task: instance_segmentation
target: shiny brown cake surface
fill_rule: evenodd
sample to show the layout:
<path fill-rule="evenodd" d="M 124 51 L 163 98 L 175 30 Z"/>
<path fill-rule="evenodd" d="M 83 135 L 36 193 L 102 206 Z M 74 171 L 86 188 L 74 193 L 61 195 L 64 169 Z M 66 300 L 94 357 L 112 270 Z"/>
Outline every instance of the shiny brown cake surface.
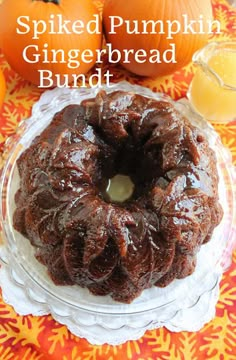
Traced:
<path fill-rule="evenodd" d="M 33 142 L 17 161 L 20 177 L 20 187 L 15 197 L 17 207 L 14 216 L 14 227 L 35 246 L 37 259 L 45 265 L 53 281 L 59 285 L 70 285 L 77 284 L 88 289 L 96 295 L 110 295 L 117 301 L 129 303 L 139 295 L 143 289 L 155 286 L 164 287 L 174 280 L 186 277 L 194 271 L 196 264 L 196 255 L 201 245 L 210 240 L 213 230 L 222 218 L 222 211 L 218 201 L 218 177 L 214 152 L 210 149 L 206 139 L 197 128 L 193 127 L 168 101 L 160 101 L 132 93 L 118 91 L 108 94 L 102 91 L 95 98 L 84 101 L 79 105 L 69 105 L 55 115 L 50 124 Z M 129 175 L 135 187 L 132 197 L 123 203 L 114 203 L 107 198 L 104 191 L 107 181 L 117 174 Z"/>

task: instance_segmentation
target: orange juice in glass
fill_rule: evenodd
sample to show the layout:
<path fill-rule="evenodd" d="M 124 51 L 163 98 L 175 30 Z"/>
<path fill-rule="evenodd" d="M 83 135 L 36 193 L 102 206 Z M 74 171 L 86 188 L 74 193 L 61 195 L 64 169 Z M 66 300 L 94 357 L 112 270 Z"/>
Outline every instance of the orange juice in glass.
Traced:
<path fill-rule="evenodd" d="M 197 70 L 189 89 L 188 96 L 191 103 L 195 110 L 208 120 L 219 122 L 228 122 L 236 118 L 236 42 L 212 42 L 193 55 L 193 61 L 197 66 Z"/>

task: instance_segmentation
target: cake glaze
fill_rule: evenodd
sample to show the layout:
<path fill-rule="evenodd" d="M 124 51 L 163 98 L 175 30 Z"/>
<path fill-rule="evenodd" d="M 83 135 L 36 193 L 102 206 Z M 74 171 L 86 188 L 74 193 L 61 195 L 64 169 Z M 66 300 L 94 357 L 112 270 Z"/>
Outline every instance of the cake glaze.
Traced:
<path fill-rule="evenodd" d="M 218 199 L 218 177 L 214 152 L 210 149 L 206 139 L 197 128 L 193 127 L 168 101 L 160 101 L 129 92 L 116 91 L 110 94 L 101 91 L 95 98 L 84 101 L 79 105 L 70 105 L 55 115 L 50 124 L 33 142 L 17 161 L 20 177 L 20 187 L 15 198 L 17 207 L 14 216 L 14 227 L 28 239 L 36 249 L 36 258 L 47 266 L 49 274 L 54 282 L 59 285 L 70 285 L 77 284 L 88 289 L 96 295 L 110 295 L 117 301 L 129 303 L 145 289 L 154 285 L 162 287 L 167 285 L 176 278 L 183 278 L 193 273 L 196 263 L 196 254 L 202 244 L 210 240 L 214 228 L 221 221 L 222 211 Z M 107 181 L 117 174 L 129 175 L 135 185 L 133 196 L 124 203 L 113 203 L 108 200 L 104 191 Z"/>

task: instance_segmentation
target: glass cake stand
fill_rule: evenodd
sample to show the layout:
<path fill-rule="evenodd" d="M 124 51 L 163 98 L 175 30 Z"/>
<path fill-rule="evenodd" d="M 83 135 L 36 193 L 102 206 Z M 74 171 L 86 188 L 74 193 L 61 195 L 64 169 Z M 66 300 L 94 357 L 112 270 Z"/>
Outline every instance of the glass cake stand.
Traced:
<path fill-rule="evenodd" d="M 112 343 L 120 343 L 124 337 L 125 331 L 132 332 L 141 336 L 145 330 L 165 325 L 172 324 L 172 328 L 183 330 L 189 330 L 188 326 L 181 328 L 181 319 L 180 312 L 192 308 L 201 302 L 205 295 L 217 288 L 223 271 L 230 265 L 235 235 L 235 195 L 233 189 L 233 179 L 234 173 L 230 153 L 222 144 L 219 137 L 212 127 L 202 118 L 193 112 L 186 101 L 173 102 L 168 96 L 158 93 L 154 93 L 147 88 L 122 82 L 108 88 L 104 85 L 103 89 L 109 92 L 116 90 L 131 91 L 142 95 L 172 102 L 176 108 L 180 111 L 196 126 L 200 128 L 209 140 L 210 145 L 216 153 L 220 180 L 219 185 L 219 194 L 224 213 L 223 221 L 215 230 L 211 241 L 207 244 L 202 246 L 198 256 L 197 266 L 193 275 L 181 280 L 176 280 L 164 289 L 155 287 L 143 291 L 142 295 L 131 304 L 122 304 L 114 301 L 108 296 L 103 297 L 91 295 L 87 289 L 83 289 L 78 286 L 56 286 L 48 276 L 45 267 L 34 258 L 34 249 L 24 237 L 13 229 L 12 218 L 15 207 L 14 196 L 19 184 L 19 179 L 16 164 L 16 160 L 20 155 L 42 131 L 50 122 L 54 114 L 69 104 L 78 104 L 84 99 L 94 97 L 99 89 L 81 89 L 77 90 L 65 89 L 55 89 L 44 93 L 40 99 L 33 107 L 32 116 L 28 119 L 21 122 L 16 134 L 7 140 L 5 154 L 5 165 L 1 176 L 0 201 L 0 227 L 2 234 L 4 251 L 0 251 L 0 256 L 3 263 L 8 268 L 12 282 L 24 292 L 32 303 L 46 307 L 53 316 L 62 323 L 66 324 L 71 329 L 82 327 L 86 328 L 88 333 L 94 332 L 94 327 L 105 330 L 108 337 L 115 332 L 118 340 Z M 127 339 L 136 337 L 127 335 Z M 180 324 L 178 326 L 178 315 Z"/>

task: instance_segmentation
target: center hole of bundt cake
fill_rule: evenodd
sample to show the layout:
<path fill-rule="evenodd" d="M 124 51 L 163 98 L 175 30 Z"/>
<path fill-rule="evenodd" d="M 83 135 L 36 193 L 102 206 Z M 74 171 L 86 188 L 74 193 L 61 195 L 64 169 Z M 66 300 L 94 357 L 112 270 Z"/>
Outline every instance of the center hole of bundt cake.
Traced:
<path fill-rule="evenodd" d="M 120 174 L 116 175 L 110 179 L 108 179 L 108 183 L 106 189 L 106 196 L 110 202 L 117 202 L 121 203 L 124 202 L 132 197 L 134 190 L 134 184 L 129 176 Z"/>
<path fill-rule="evenodd" d="M 161 174 L 160 166 L 158 166 L 159 156 L 159 149 L 152 151 L 145 151 L 144 147 L 141 144 L 137 143 L 131 138 L 124 143 L 123 146 L 116 149 L 110 156 L 102 157 L 100 163 L 100 173 L 97 185 L 100 195 L 106 202 L 113 203 L 118 203 L 122 206 L 129 205 L 147 194 L 153 186 L 153 179 L 157 179 Z"/>

